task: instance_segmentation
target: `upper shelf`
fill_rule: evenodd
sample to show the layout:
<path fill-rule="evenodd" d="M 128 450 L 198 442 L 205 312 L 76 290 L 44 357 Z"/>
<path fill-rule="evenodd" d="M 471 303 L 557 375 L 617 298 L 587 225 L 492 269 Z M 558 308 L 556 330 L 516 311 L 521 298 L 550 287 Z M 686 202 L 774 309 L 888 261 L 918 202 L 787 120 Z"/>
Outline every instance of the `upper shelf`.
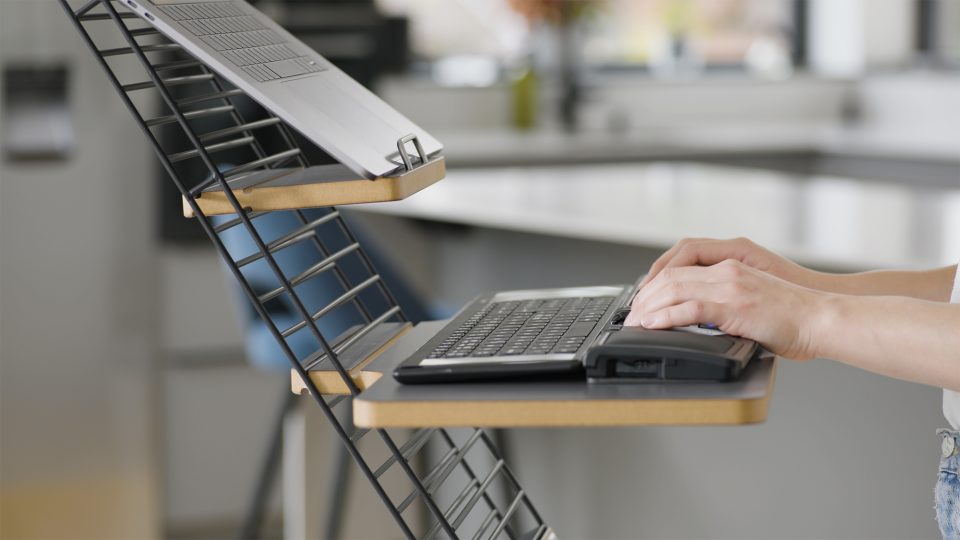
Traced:
<path fill-rule="evenodd" d="M 258 171 L 228 181 L 233 193 L 244 208 L 254 212 L 295 209 L 402 200 L 435 183 L 445 177 L 445 161 L 441 155 L 401 175 L 371 179 L 360 178 L 348 168 L 340 164 L 298 168 L 273 169 Z M 236 213 L 218 182 L 202 192 L 195 200 L 205 215 L 219 215 Z M 185 217 L 194 217 L 193 210 L 184 197 L 183 212 Z"/>

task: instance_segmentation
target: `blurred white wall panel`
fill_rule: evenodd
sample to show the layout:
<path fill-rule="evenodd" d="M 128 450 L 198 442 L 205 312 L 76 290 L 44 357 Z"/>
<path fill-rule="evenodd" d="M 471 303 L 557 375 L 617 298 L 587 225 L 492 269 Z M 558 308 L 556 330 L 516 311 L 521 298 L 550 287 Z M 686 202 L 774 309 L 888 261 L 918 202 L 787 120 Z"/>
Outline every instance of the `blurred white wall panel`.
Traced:
<path fill-rule="evenodd" d="M 858 116 L 854 129 L 864 144 L 892 151 L 908 152 L 920 156 L 943 156 L 955 161 L 960 160 L 960 143 L 957 138 L 957 127 L 960 123 L 960 75 L 949 72 L 919 72 L 880 74 L 868 77 L 858 83 L 856 93 Z"/>
<path fill-rule="evenodd" d="M 151 375 L 157 334 L 152 160 L 140 133 L 56 1 L 4 0 L 0 3 L 0 65 L 65 65 L 68 71 L 68 103 L 77 133 L 75 152 L 68 161 L 16 163 L 0 162 L 0 413 L 0 520 L 2 536 L 12 538 L 147 538 L 159 536 L 159 496 L 154 439 L 156 394 Z"/>
<path fill-rule="evenodd" d="M 214 250 L 203 245 L 187 248 L 165 246 L 159 256 L 160 274 L 159 278 L 163 293 L 161 305 L 161 347 L 168 353 L 186 352 L 196 354 L 199 350 L 238 349 L 244 345 L 242 329 L 246 298 L 241 297 L 239 286 L 235 286 L 224 265 Z"/>
<path fill-rule="evenodd" d="M 863 0 L 861 20 L 864 25 L 864 52 L 866 65 L 876 68 L 902 67 L 908 65 L 915 53 L 916 27 L 916 0 Z M 954 0 L 947 0 L 947 4 Z"/>

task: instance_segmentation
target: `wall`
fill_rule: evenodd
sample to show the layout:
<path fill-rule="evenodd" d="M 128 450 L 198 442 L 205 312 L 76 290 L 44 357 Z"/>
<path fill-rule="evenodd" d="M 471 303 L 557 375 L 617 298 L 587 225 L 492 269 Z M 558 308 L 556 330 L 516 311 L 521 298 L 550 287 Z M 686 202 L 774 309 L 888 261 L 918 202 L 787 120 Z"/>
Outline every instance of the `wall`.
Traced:
<path fill-rule="evenodd" d="M 152 178 L 144 166 L 151 158 L 138 130 L 56 1 L 6 0 L 0 3 L 0 66 L 63 64 L 69 71 L 69 105 L 77 144 L 66 161 L 0 162 L 0 425 L 0 536 L 7 538 L 147 538 L 159 536 L 158 487 L 155 447 L 155 390 L 151 382 L 156 338 L 156 270 L 154 264 Z"/>
<path fill-rule="evenodd" d="M 955 72 L 941 72 L 918 70 L 913 72 L 878 74 L 862 79 L 856 86 L 856 103 L 852 124 L 845 130 L 856 139 L 852 146 L 877 155 L 912 155 L 916 157 L 955 161 L 960 160 L 960 146 L 956 139 L 956 128 L 960 120 L 960 104 L 956 98 L 960 93 L 960 76 Z"/>
<path fill-rule="evenodd" d="M 272 423 L 286 384 L 284 373 L 265 373 L 254 370 L 246 364 L 237 299 L 227 280 L 226 272 L 211 247 L 203 245 L 192 248 L 164 247 L 158 251 L 160 301 L 157 306 L 160 317 L 160 353 L 163 385 L 162 408 L 164 491 L 164 515 L 171 534 L 196 535 L 228 535 L 239 527 L 239 519 L 252 496 L 259 464 L 265 452 Z M 275 497 L 270 511 L 279 512 L 279 499 Z"/>

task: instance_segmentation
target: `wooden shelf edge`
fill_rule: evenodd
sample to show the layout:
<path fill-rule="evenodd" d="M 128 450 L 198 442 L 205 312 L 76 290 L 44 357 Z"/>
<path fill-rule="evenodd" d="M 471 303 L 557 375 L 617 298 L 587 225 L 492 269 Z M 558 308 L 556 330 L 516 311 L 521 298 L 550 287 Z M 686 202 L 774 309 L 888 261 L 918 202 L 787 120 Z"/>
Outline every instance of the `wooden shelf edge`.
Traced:
<path fill-rule="evenodd" d="M 349 371 L 350 376 L 356 386 L 362 391 L 372 385 L 382 377 L 382 373 L 363 369 L 376 358 L 391 347 L 407 332 L 412 328 L 412 324 L 408 323 L 404 328 L 365 359 Z M 346 383 L 337 371 L 331 370 L 307 371 L 310 378 L 322 395 L 346 395 L 350 393 Z M 309 393 L 306 385 L 296 370 L 290 369 L 291 381 L 291 392 L 300 395 Z"/>
<path fill-rule="evenodd" d="M 233 190 L 234 195 L 245 209 L 255 212 L 299 209 L 402 200 L 445 178 L 445 161 L 441 156 L 412 171 L 396 177 L 381 177 L 371 180 L 363 178 L 347 179 L 340 181 L 282 186 L 268 186 Z M 195 201 L 205 215 L 226 215 L 235 213 L 224 192 L 220 191 L 203 192 Z M 194 212 L 184 196 L 182 200 L 184 217 L 194 217 Z"/>
<path fill-rule="evenodd" d="M 608 400 L 586 403 L 573 401 L 499 402 L 481 401 L 467 402 L 423 402 L 395 403 L 385 406 L 357 398 L 354 402 L 354 424 L 363 428 L 408 427 L 462 427 L 473 426 L 505 428 L 510 427 L 597 427 L 659 425 L 742 425 L 759 423 L 766 420 L 768 398 L 738 401 L 706 400 L 681 400 L 647 401 L 642 404 L 620 400 Z"/>
<path fill-rule="evenodd" d="M 738 400 L 728 399 L 630 400 L 559 400 L 446 401 L 370 402 L 359 396 L 352 403 L 355 426 L 366 428 L 408 427 L 465 427 L 469 426 L 514 428 L 525 427 L 611 427 L 673 425 L 744 425 L 760 423 L 766 420 L 776 374 L 775 365 L 762 398 Z"/>

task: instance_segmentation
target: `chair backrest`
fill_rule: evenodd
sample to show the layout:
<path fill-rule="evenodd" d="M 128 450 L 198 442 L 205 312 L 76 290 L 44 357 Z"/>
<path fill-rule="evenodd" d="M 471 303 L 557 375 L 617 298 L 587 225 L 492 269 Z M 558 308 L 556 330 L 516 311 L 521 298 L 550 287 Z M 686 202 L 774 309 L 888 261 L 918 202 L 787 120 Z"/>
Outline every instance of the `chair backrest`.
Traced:
<path fill-rule="evenodd" d="M 403 277 L 390 262 L 389 257 L 371 246 L 364 231 L 353 223 L 348 224 L 389 290 L 393 293 L 400 308 L 413 324 L 429 319 L 428 310 Z M 253 365 L 265 370 L 289 369 L 289 363 L 264 322 L 249 302 L 243 299 L 243 324 L 248 358 Z M 308 308 L 314 307 L 318 309 L 343 292 L 343 282 L 358 283 L 367 277 L 367 271 L 359 261 L 345 258 L 337 265 L 340 273 L 329 272 L 306 281 L 297 287 L 298 294 Z M 318 253 L 314 246 L 301 243 L 286 248 L 276 260 L 286 275 L 298 275 L 317 261 Z M 253 224 L 261 237 L 268 239 L 277 238 L 300 224 L 292 211 L 277 211 L 256 219 Z M 320 322 L 321 331 L 326 335 L 339 336 L 352 327 L 363 323 L 363 313 L 356 309 L 338 311 Z M 245 229 L 234 227 L 223 231 L 221 238 L 227 250 L 237 257 L 256 252 L 256 244 Z M 280 328 L 289 328 L 300 320 L 292 303 L 287 295 L 282 295 L 265 306 L 274 324 Z M 276 280 L 267 264 L 253 263 L 244 273 L 256 294 L 261 295 L 276 287 Z M 308 334 L 300 332 L 292 335 L 289 341 L 294 352 L 300 358 L 304 358 L 316 349 L 315 341 L 310 339 Z M 383 295 L 367 294 L 363 299 L 370 312 L 381 313 L 389 307 Z M 317 231 L 321 245 L 337 245 L 336 231 L 325 230 Z M 302 212 L 310 222 L 322 218 L 329 209 L 309 209 Z M 232 218 L 215 215 L 211 220 L 218 226 Z M 242 296 L 241 288 L 236 286 L 237 294 Z"/>

